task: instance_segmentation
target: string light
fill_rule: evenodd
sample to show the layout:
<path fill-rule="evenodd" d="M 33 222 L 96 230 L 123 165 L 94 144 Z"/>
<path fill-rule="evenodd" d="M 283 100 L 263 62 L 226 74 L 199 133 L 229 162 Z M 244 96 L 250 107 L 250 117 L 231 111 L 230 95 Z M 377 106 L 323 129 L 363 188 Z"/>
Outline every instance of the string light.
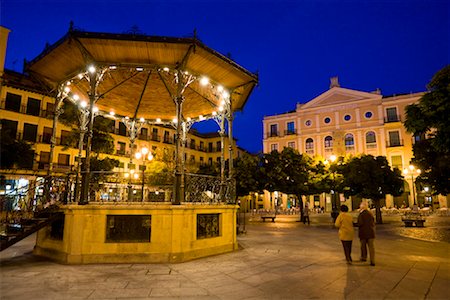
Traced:
<path fill-rule="evenodd" d="M 144 123 L 145 121 L 145 120 L 142 116 L 140 119 L 140 122 Z"/>
<path fill-rule="evenodd" d="M 200 80 L 200 84 L 203 86 L 205 86 L 209 83 L 209 79 L 206 77 L 202 77 Z"/>
<path fill-rule="evenodd" d="M 139 71 L 140 72 L 144 70 L 144 68 L 142 67 L 136 67 L 136 71 Z"/>
<path fill-rule="evenodd" d="M 65 92 L 68 93 L 69 93 L 71 89 L 69 88 L 71 87 L 66 86 L 64 89 Z"/>
<path fill-rule="evenodd" d="M 114 116 L 115 114 L 115 112 L 111 111 L 110 110 L 109 115 Z"/>
<path fill-rule="evenodd" d="M 87 102 L 85 101 L 81 101 L 80 105 L 82 108 L 86 108 L 87 106 Z"/>
<path fill-rule="evenodd" d="M 71 97 L 76 101 L 80 100 L 79 99 L 79 96 L 76 94 L 75 94 Z"/>
<path fill-rule="evenodd" d="M 169 68 L 168 67 L 164 67 L 163 69 L 165 72 L 169 72 Z"/>
<path fill-rule="evenodd" d="M 99 111 L 98 107 L 95 106 L 93 109 L 93 112 L 96 113 Z"/>
<path fill-rule="evenodd" d="M 88 67 L 88 71 L 92 74 L 96 72 L 96 70 L 95 66 L 91 65 L 89 66 Z"/>
<path fill-rule="evenodd" d="M 157 118 L 156 121 L 157 123 L 161 123 L 161 119 L 159 118 Z"/>

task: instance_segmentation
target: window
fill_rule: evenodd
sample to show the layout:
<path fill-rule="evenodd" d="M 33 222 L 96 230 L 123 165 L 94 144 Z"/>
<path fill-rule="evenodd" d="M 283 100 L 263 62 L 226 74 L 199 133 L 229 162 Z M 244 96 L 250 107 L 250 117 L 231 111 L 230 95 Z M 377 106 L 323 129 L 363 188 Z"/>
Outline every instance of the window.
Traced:
<path fill-rule="evenodd" d="M 295 122 L 291 121 L 292 122 L 288 122 L 287 125 L 287 130 L 286 134 L 294 134 L 296 133 L 295 126 Z"/>
<path fill-rule="evenodd" d="M 397 109 L 396 107 L 386 108 L 386 117 L 385 121 L 388 122 L 395 122 L 399 121 L 399 117 L 397 113 Z"/>
<path fill-rule="evenodd" d="M 54 113 L 54 109 L 55 105 L 53 103 L 47 102 L 46 105 L 46 109 L 44 113 L 44 117 L 49 118 L 53 117 Z"/>
<path fill-rule="evenodd" d="M 332 150 L 333 144 L 333 138 L 330 136 L 326 136 L 324 140 L 324 143 L 325 151 L 329 151 Z"/>
<path fill-rule="evenodd" d="M 402 156 L 400 155 L 393 155 L 391 158 L 391 162 L 392 168 L 399 168 L 397 169 L 401 170 L 403 169 Z"/>
<path fill-rule="evenodd" d="M 58 154 L 58 165 L 67 166 L 71 165 L 70 164 L 70 155 L 66 154 L 60 154 L 62 153 Z"/>
<path fill-rule="evenodd" d="M 348 114 L 344 116 L 344 120 L 346 121 L 350 121 L 351 119 L 351 115 Z"/>
<path fill-rule="evenodd" d="M 151 242 L 151 215 L 107 215 L 106 230 L 106 242 L 118 243 L 121 242 L 127 243 L 134 242 Z"/>
<path fill-rule="evenodd" d="M 6 97 L 5 105 L 5 109 L 11 111 L 20 112 L 21 100 L 22 97 L 19 95 L 7 92 Z"/>
<path fill-rule="evenodd" d="M 195 156 L 193 155 L 190 156 L 190 161 L 191 163 L 195 163 Z"/>
<path fill-rule="evenodd" d="M 38 126 L 37 125 L 25 123 L 24 125 L 23 136 L 23 140 L 35 143 L 36 142 L 37 132 Z"/>
<path fill-rule="evenodd" d="M 311 120 L 307 120 L 305 123 L 305 125 L 309 127 L 310 126 L 312 125 L 312 121 Z"/>
<path fill-rule="evenodd" d="M 108 133 L 114 133 L 115 131 L 115 120 L 104 118 L 103 117 L 105 124 L 106 122 L 106 129 Z"/>
<path fill-rule="evenodd" d="M 49 143 L 49 144 L 51 143 L 51 139 L 53 131 L 51 127 L 44 127 L 43 135 L 42 138 L 42 142 L 45 143 Z"/>
<path fill-rule="evenodd" d="M 376 136 L 375 132 L 371 131 L 370 131 L 366 133 L 366 146 L 368 149 L 371 148 L 376 148 Z"/>
<path fill-rule="evenodd" d="M 213 158 L 211 157 L 209 157 L 208 159 L 208 163 L 211 167 L 213 163 Z"/>
<path fill-rule="evenodd" d="M 170 135 L 168 131 L 164 131 L 164 135 L 163 142 L 166 143 L 170 143 Z"/>
<path fill-rule="evenodd" d="M 136 165 L 132 163 L 128 163 L 127 166 L 128 170 L 135 170 L 136 169 Z"/>
<path fill-rule="evenodd" d="M 221 141 L 217 141 L 219 142 L 216 142 L 216 151 L 221 151 L 222 146 Z"/>
<path fill-rule="evenodd" d="M 329 124 L 331 122 L 331 118 L 330 117 L 326 117 L 324 120 L 324 123 Z"/>
<path fill-rule="evenodd" d="M 204 157 L 200 157 L 199 160 L 201 165 L 205 164 L 204 163 Z"/>
<path fill-rule="evenodd" d="M 371 111 L 367 111 L 365 114 L 365 118 L 368 119 L 372 118 L 373 114 Z"/>
<path fill-rule="evenodd" d="M 196 141 L 193 139 L 191 139 L 190 143 L 190 147 L 191 149 L 195 149 L 195 147 Z"/>
<path fill-rule="evenodd" d="M 278 144 L 271 144 L 271 148 L 270 146 L 271 151 L 275 151 L 276 150 L 277 152 L 278 148 Z"/>
<path fill-rule="evenodd" d="M 117 154 L 123 155 L 125 154 L 125 150 L 126 144 L 123 142 L 118 142 L 117 147 Z"/>
<path fill-rule="evenodd" d="M 141 128 L 141 132 L 139 138 L 139 139 L 144 140 L 148 140 L 148 128 Z"/>
<path fill-rule="evenodd" d="M 214 143 L 210 142 L 208 144 L 208 152 L 213 152 L 213 144 Z"/>
<path fill-rule="evenodd" d="M 158 130 L 158 128 L 152 128 L 152 135 L 151 139 L 154 141 L 159 141 Z"/>
<path fill-rule="evenodd" d="M 389 145 L 390 147 L 401 146 L 402 144 L 400 138 L 400 136 L 399 131 L 390 131 L 389 134 Z"/>
<path fill-rule="evenodd" d="M 32 98 L 28 98 L 27 107 L 26 113 L 30 115 L 39 116 L 40 112 L 40 107 L 41 101 L 37 99 Z"/>
<path fill-rule="evenodd" d="M 2 138 L 6 137 L 7 136 L 14 140 L 16 139 L 17 133 L 18 121 L 14 121 L 5 119 L 2 119 L 1 122 L 1 134 Z"/>
<path fill-rule="evenodd" d="M 278 136 L 278 125 L 276 124 L 271 124 L 270 127 L 270 137 Z"/>
<path fill-rule="evenodd" d="M 66 146 L 70 145 L 70 142 L 71 132 L 66 130 L 62 130 L 61 133 L 61 139 L 60 141 L 61 145 L 66 145 Z"/>
<path fill-rule="evenodd" d="M 353 134 L 349 133 L 345 135 L 345 142 L 346 150 L 353 150 L 354 148 L 354 138 Z"/>
<path fill-rule="evenodd" d="M 204 150 L 205 146 L 204 148 L 204 142 L 202 141 L 200 141 L 199 149 L 200 148 L 199 150 L 204 151 L 205 149 Z"/>
<path fill-rule="evenodd" d="M 221 164 L 221 157 L 217 157 L 216 160 L 217 163 L 220 164 Z"/>
<path fill-rule="evenodd" d="M 50 160 L 50 152 L 47 152 L 41 151 L 39 157 L 39 161 L 38 168 L 41 169 L 48 169 L 48 167 Z"/>
<path fill-rule="evenodd" d="M 127 132 L 126 125 L 122 122 L 120 122 L 119 125 L 119 130 L 118 134 L 122 136 L 126 136 Z"/>
<path fill-rule="evenodd" d="M 197 217 L 197 239 L 211 238 L 214 237 L 220 236 L 220 225 L 219 221 L 220 217 L 220 214 L 198 214 Z"/>
<path fill-rule="evenodd" d="M 295 149 L 295 142 L 288 142 L 288 147 L 294 149 Z"/>
<path fill-rule="evenodd" d="M 315 153 L 314 152 L 314 140 L 312 138 L 308 138 L 307 140 L 306 138 L 305 145 L 306 153 L 311 154 Z"/>

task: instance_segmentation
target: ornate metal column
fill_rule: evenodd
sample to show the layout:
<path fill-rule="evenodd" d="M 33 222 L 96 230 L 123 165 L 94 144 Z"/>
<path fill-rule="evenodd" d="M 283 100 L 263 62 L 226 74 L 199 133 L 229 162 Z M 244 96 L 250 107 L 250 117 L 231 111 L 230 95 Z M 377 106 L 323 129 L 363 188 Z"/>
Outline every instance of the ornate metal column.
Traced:
<path fill-rule="evenodd" d="M 236 198 L 235 196 L 236 192 L 236 188 L 235 183 L 233 165 L 233 143 L 234 143 L 232 131 L 233 127 L 233 122 L 232 99 L 232 93 L 230 93 L 230 96 L 226 102 L 226 106 L 228 114 L 227 113 L 228 125 L 228 129 L 229 151 L 229 168 L 228 179 L 229 191 L 227 197 L 228 197 L 227 201 L 234 203 Z"/>
<path fill-rule="evenodd" d="M 49 166 L 47 172 L 46 182 L 44 186 L 45 186 L 45 193 L 46 201 L 49 201 L 50 195 L 50 187 L 52 183 L 53 164 L 54 150 L 56 143 L 56 132 L 57 124 L 59 116 L 63 113 L 62 106 L 63 100 L 67 95 L 64 90 L 65 84 L 59 84 L 58 91 L 55 100 L 52 129 L 52 134 L 50 142 Z"/>
<path fill-rule="evenodd" d="M 89 189 L 91 173 L 90 170 L 90 155 L 92 144 L 94 116 L 94 106 L 99 98 L 97 91 L 98 86 L 101 81 L 104 74 L 105 70 L 100 69 L 100 70 L 91 65 L 88 67 L 87 78 L 89 82 L 89 86 L 90 88 L 88 93 L 89 97 L 89 116 L 88 137 L 86 146 L 85 163 L 85 173 L 84 173 L 82 189 L 79 204 L 84 205 L 89 203 Z"/>
<path fill-rule="evenodd" d="M 174 196 L 174 200 L 173 204 L 179 205 L 184 199 L 181 189 L 182 182 L 182 174 L 184 167 L 183 162 L 181 157 L 182 153 L 180 150 L 181 143 L 182 141 L 181 137 L 182 129 L 182 106 L 184 98 L 181 94 L 175 98 L 176 108 L 176 123 L 175 146 L 175 175 Z"/>
<path fill-rule="evenodd" d="M 78 147 L 78 152 L 77 161 L 78 159 L 77 168 L 74 196 L 74 201 L 77 202 L 79 201 L 80 187 L 80 177 L 82 169 L 82 154 L 84 142 L 84 137 L 88 129 L 89 117 L 89 110 L 86 105 L 80 104 L 81 105 L 79 111 L 80 112 L 79 119 L 80 133 Z"/>
<path fill-rule="evenodd" d="M 135 118 L 131 119 L 128 117 L 126 117 L 122 119 L 122 121 L 126 127 L 129 135 L 130 145 L 131 145 L 130 154 L 130 164 L 134 163 L 133 162 L 134 152 L 134 147 L 135 141 L 138 135 L 138 131 L 139 131 L 143 124 L 143 122 L 137 122 Z M 131 183 L 132 177 L 130 173 L 130 175 L 129 182 L 127 187 L 128 191 L 128 201 L 131 202 L 132 200 L 132 187 Z"/>
<path fill-rule="evenodd" d="M 223 201 L 225 197 L 226 184 L 225 173 L 225 149 L 224 145 L 225 139 L 225 129 L 226 109 L 222 105 L 219 110 L 219 113 L 214 116 L 214 119 L 218 125 L 220 129 L 219 128 L 219 133 L 221 140 L 221 150 L 220 148 L 221 154 L 220 176 L 221 181 L 220 184 L 220 190 L 219 195 L 220 201 Z"/>

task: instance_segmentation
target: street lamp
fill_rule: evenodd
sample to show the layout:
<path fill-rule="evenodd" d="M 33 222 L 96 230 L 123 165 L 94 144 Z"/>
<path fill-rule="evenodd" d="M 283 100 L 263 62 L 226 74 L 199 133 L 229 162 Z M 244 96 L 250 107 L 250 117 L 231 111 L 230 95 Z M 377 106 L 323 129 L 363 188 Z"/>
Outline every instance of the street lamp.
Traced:
<path fill-rule="evenodd" d="M 144 200 L 144 195 L 145 177 L 145 171 L 146 167 L 145 166 L 145 162 L 146 160 L 151 161 L 153 158 L 153 156 L 151 152 L 149 152 L 149 149 L 145 147 L 142 147 L 140 151 L 135 154 L 136 159 L 142 159 L 143 163 L 142 170 L 142 188 L 141 186 L 142 203 Z"/>
<path fill-rule="evenodd" d="M 332 188 L 331 192 L 332 200 L 332 211 L 331 216 L 333 219 L 333 221 L 335 221 L 339 213 L 338 200 L 339 195 L 336 192 L 336 184 L 335 182 L 336 178 L 336 174 L 334 170 L 330 173 L 332 176 Z M 328 164 L 330 160 L 333 164 L 337 159 L 336 155 L 332 155 L 330 156 L 329 156 L 328 160 L 325 160 L 325 164 Z"/>
<path fill-rule="evenodd" d="M 416 174 L 417 176 L 420 175 L 421 171 L 420 169 L 416 169 L 413 165 L 409 165 L 409 167 L 404 169 L 403 172 L 403 173 L 405 176 L 409 174 L 411 175 L 412 190 L 413 198 L 413 204 L 416 205 L 415 185 L 414 180 L 414 175 Z"/>

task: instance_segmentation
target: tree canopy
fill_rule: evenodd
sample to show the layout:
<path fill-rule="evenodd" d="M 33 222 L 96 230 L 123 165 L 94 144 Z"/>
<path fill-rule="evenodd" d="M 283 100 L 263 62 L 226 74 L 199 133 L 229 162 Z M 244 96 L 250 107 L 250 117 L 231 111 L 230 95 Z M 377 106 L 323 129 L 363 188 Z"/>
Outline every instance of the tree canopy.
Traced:
<path fill-rule="evenodd" d="M 406 110 L 406 117 L 405 126 L 408 131 L 419 137 L 427 135 L 428 139 L 417 140 L 413 148 L 414 154 L 413 163 L 423 171 L 419 179 L 423 184 L 430 185 L 435 194 L 448 194 L 450 191 L 450 105 L 450 64 L 436 73 L 428 85 L 429 92 L 422 96 L 418 103 L 409 105 Z"/>
<path fill-rule="evenodd" d="M 371 199 L 374 201 L 376 209 L 377 223 L 382 223 L 380 205 L 380 200 L 385 198 L 387 194 L 398 196 L 403 192 L 403 177 L 398 169 L 391 169 L 387 160 L 384 156 L 379 156 L 375 157 L 371 155 L 363 155 L 361 156 L 352 158 L 346 163 L 340 166 L 339 171 L 343 176 L 343 191 L 345 196 L 358 196 L 362 198 Z"/>

